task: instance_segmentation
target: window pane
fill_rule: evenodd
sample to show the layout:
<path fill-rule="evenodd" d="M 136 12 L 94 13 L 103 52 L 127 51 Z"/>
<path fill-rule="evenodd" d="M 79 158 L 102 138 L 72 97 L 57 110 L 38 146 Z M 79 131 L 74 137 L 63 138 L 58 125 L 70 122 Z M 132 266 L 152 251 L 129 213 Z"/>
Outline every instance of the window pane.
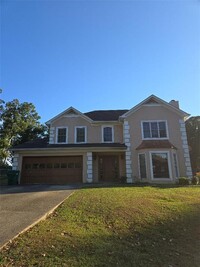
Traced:
<path fill-rule="evenodd" d="M 75 164 L 75 168 L 81 168 L 81 163 L 80 162 L 76 162 Z"/>
<path fill-rule="evenodd" d="M 31 169 L 31 164 L 25 164 L 25 169 Z"/>
<path fill-rule="evenodd" d="M 68 129 L 64 128 L 60 128 L 58 129 L 58 133 L 57 142 L 60 143 L 66 143 L 66 130 Z"/>
<path fill-rule="evenodd" d="M 52 163 L 47 163 L 46 166 L 48 168 L 52 168 L 52 166 L 53 168 Z"/>
<path fill-rule="evenodd" d="M 67 168 L 67 163 L 61 163 L 61 168 Z"/>
<path fill-rule="evenodd" d="M 79 142 L 85 142 L 85 128 L 76 128 L 76 140 L 77 144 Z"/>
<path fill-rule="evenodd" d="M 74 163 L 72 162 L 70 163 L 68 163 L 68 168 L 74 168 Z"/>
<path fill-rule="evenodd" d="M 168 160 L 168 157 L 167 153 L 152 153 L 152 160 L 153 174 L 153 178 L 169 178 Z"/>
<path fill-rule="evenodd" d="M 60 166 L 60 164 L 58 163 L 54 163 L 54 168 L 59 168 Z"/>
<path fill-rule="evenodd" d="M 32 166 L 33 169 L 38 169 L 39 165 L 40 164 L 34 163 Z"/>
<path fill-rule="evenodd" d="M 104 127 L 103 132 L 104 136 L 103 140 L 105 141 L 103 142 L 112 142 L 112 127 Z"/>
<path fill-rule="evenodd" d="M 163 138 L 167 137 L 166 128 L 166 123 L 164 122 L 159 122 L 159 130 L 160 138 Z"/>
<path fill-rule="evenodd" d="M 159 137 L 158 134 L 158 126 L 157 122 L 151 122 L 151 130 L 152 138 L 158 138 Z"/>
<path fill-rule="evenodd" d="M 143 134 L 144 138 L 150 138 L 151 137 L 150 132 L 150 124 L 147 122 L 143 122 Z"/>
<path fill-rule="evenodd" d="M 145 154 L 139 154 L 139 163 L 140 167 L 139 165 L 140 169 L 140 175 L 141 179 L 147 178 L 146 171 L 146 165 Z"/>
<path fill-rule="evenodd" d="M 44 169 L 45 168 L 45 164 L 43 163 L 42 162 L 39 166 L 40 169 Z"/>

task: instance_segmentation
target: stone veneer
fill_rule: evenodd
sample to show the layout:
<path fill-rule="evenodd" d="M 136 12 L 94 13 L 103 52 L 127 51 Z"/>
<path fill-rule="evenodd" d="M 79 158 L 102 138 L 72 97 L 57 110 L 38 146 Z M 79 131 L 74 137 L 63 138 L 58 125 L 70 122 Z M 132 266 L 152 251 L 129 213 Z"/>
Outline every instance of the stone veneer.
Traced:
<path fill-rule="evenodd" d="M 186 170 L 186 174 L 189 178 L 192 177 L 192 172 L 190 158 L 188 144 L 187 139 L 187 135 L 186 131 L 185 124 L 184 120 L 179 120 L 181 136 L 183 150 L 184 152 L 184 158 Z"/>
<path fill-rule="evenodd" d="M 131 154 L 131 150 L 130 133 L 130 127 L 128 121 L 124 120 L 123 129 L 124 140 L 125 144 L 127 147 L 127 149 L 125 153 L 126 167 L 126 171 L 127 183 L 131 183 L 133 182 L 132 173 L 132 167 Z"/>
<path fill-rule="evenodd" d="M 12 170 L 19 170 L 19 154 L 14 154 L 12 168 Z"/>
<path fill-rule="evenodd" d="M 50 127 L 49 140 L 49 144 L 54 144 L 55 142 L 54 143 L 55 137 L 55 127 Z"/>
<path fill-rule="evenodd" d="M 93 182 L 93 165 L 92 156 L 92 152 L 87 152 L 87 182 L 89 183 Z"/>

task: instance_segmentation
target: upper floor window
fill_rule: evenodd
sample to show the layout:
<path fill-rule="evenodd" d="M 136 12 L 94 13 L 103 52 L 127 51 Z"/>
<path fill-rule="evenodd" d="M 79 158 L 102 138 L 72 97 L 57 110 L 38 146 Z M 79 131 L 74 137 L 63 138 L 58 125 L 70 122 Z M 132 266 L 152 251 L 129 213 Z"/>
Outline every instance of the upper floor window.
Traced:
<path fill-rule="evenodd" d="M 111 126 L 103 126 L 102 130 L 103 136 L 103 142 L 113 142 L 113 127 Z"/>
<path fill-rule="evenodd" d="M 82 127 L 76 127 L 75 130 L 75 139 L 76 143 L 85 143 L 86 141 L 86 127 L 84 126 Z"/>
<path fill-rule="evenodd" d="M 67 128 L 65 127 L 61 127 L 57 128 L 57 143 L 67 143 Z"/>
<path fill-rule="evenodd" d="M 143 138 L 146 139 L 158 139 L 167 138 L 167 126 L 166 121 L 144 121 L 146 122 L 142 122 L 143 134 Z"/>

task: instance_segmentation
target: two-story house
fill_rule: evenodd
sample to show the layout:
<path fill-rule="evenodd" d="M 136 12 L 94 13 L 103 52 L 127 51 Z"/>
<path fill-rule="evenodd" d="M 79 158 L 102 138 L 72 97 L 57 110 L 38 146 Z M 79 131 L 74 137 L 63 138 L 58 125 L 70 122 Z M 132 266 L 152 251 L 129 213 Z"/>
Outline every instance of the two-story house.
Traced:
<path fill-rule="evenodd" d="M 55 184 L 105 182 L 119 182 L 121 177 L 126 177 L 127 183 L 141 182 L 158 183 L 175 183 L 177 178 L 181 176 L 191 177 L 192 175 L 185 125 L 185 119 L 190 115 L 180 109 L 178 102 L 173 100 L 168 103 L 152 94 L 151 96 L 129 110 L 108 110 L 94 111 L 83 113 L 71 107 L 53 118 L 46 123 L 49 126 L 50 132 L 49 140 L 45 139 L 40 139 L 24 143 L 13 148 L 14 156 L 13 165 L 13 169 L 20 170 L 20 184 L 39 183 Z"/>

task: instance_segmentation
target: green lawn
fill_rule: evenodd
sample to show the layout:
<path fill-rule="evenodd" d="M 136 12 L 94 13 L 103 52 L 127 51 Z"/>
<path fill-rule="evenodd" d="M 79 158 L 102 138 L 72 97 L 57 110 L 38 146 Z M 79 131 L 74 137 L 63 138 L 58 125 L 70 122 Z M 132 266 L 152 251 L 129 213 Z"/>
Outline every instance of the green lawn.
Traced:
<path fill-rule="evenodd" d="M 11 245 L 3 249 L 0 255 L 0 266 L 67 266 L 71 267 L 76 266 L 104 266 L 137 267 L 142 266 L 146 267 L 150 266 L 161 267 L 195 267 L 200 266 L 200 186 L 176 187 L 153 187 L 149 186 L 143 187 L 129 186 L 131 187 L 119 187 L 97 188 L 88 188 L 78 190 L 70 197 L 46 220 L 40 223 L 27 232 L 18 237 Z"/>

